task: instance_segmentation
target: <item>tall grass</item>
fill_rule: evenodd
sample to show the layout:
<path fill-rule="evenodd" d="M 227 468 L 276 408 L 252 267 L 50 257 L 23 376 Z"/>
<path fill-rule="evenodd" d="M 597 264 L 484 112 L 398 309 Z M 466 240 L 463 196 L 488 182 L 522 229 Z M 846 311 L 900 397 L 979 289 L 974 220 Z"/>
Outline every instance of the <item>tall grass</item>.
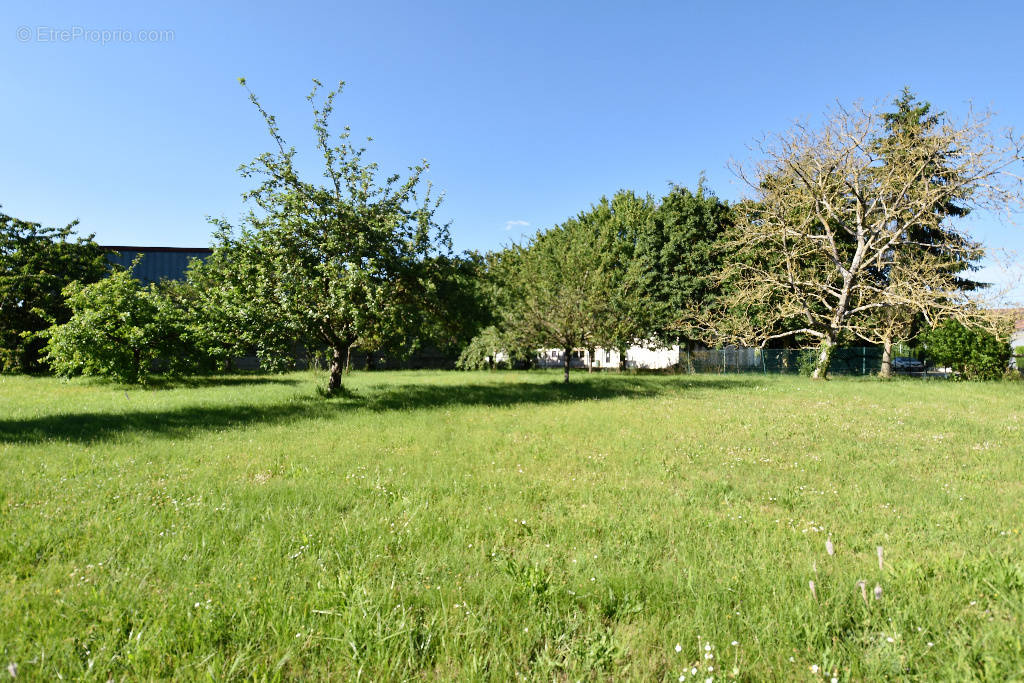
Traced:
<path fill-rule="evenodd" d="M 579 375 L 565 388 L 553 373 L 353 373 L 346 399 L 319 399 L 312 375 L 211 378 L 149 390 L 44 378 L 0 377 L 0 667 L 10 665 L 20 678 L 356 678 L 540 679 L 619 678 L 713 680 L 1012 679 L 1024 672 L 1024 386 L 840 379 L 821 384 L 788 377 Z"/>

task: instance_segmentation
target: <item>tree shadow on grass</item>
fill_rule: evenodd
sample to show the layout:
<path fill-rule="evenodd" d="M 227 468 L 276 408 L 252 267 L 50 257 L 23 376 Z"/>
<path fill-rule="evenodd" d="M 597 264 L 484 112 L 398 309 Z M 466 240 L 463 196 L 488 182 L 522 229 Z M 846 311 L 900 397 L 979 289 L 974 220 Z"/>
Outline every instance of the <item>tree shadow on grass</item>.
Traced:
<path fill-rule="evenodd" d="M 161 378 L 151 379 L 143 390 L 153 389 L 158 390 L 164 390 L 180 388 L 192 388 L 259 385 L 264 384 L 289 385 L 298 385 L 305 380 L 293 377 L 284 377 L 253 373 L 251 374 L 233 374 L 202 376 L 190 376 L 171 378 Z"/>
<path fill-rule="evenodd" d="M 136 437 L 184 438 L 208 431 L 219 431 L 256 425 L 281 424 L 302 420 L 332 418 L 354 410 L 370 410 L 376 412 L 407 412 L 457 406 L 483 406 L 504 407 L 629 398 L 633 399 L 682 394 L 690 390 L 732 390 L 761 385 L 760 381 L 746 378 L 708 379 L 625 377 L 605 378 L 595 381 L 579 380 L 572 384 L 524 382 L 469 384 L 379 384 L 331 401 L 312 395 L 274 403 L 188 406 L 169 410 L 65 413 L 26 418 L 0 420 L 0 443 L 38 443 L 50 441 L 83 443 L 121 440 Z"/>

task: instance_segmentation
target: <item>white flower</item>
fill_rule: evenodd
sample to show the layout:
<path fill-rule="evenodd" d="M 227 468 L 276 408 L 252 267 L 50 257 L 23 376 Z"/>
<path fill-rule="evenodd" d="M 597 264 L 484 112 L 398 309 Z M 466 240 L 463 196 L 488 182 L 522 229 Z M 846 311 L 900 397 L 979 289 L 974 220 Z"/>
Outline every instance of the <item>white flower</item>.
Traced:
<path fill-rule="evenodd" d="M 710 651 L 712 648 L 710 644 L 706 644 L 704 648 L 706 652 L 707 651 Z"/>
<path fill-rule="evenodd" d="M 932 642 L 928 642 L 927 645 L 929 647 L 933 647 L 934 645 L 934 643 Z"/>
<path fill-rule="evenodd" d="M 735 647 L 736 646 L 738 646 L 739 642 L 734 640 L 734 641 L 731 642 L 731 645 Z"/>
<path fill-rule="evenodd" d="M 705 654 L 705 659 L 713 659 L 714 657 L 713 653 L 708 652 L 708 653 Z"/>
<path fill-rule="evenodd" d="M 680 675 L 678 679 L 679 682 L 681 683 L 685 681 L 685 675 Z"/>
<path fill-rule="evenodd" d="M 677 653 L 681 652 L 682 648 L 680 644 L 676 644 L 674 649 Z"/>
<path fill-rule="evenodd" d="M 819 671 L 819 667 L 817 664 L 813 664 L 810 666 L 810 670 L 813 674 L 817 674 Z"/>
<path fill-rule="evenodd" d="M 698 670 L 696 669 L 698 668 L 694 667 L 692 668 L 691 669 L 691 675 L 696 675 Z"/>
<path fill-rule="evenodd" d="M 892 637 L 888 637 L 886 638 L 887 642 L 892 643 L 894 642 L 894 639 Z"/>

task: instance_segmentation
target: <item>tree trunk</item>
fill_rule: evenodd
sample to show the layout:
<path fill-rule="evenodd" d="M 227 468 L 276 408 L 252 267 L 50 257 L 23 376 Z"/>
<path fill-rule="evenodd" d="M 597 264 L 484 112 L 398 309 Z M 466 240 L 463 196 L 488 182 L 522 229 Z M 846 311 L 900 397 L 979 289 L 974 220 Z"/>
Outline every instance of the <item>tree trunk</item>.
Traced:
<path fill-rule="evenodd" d="M 344 369 L 344 373 L 347 374 L 350 372 L 351 366 L 351 356 L 352 344 L 349 344 L 346 349 L 346 353 Z"/>
<path fill-rule="evenodd" d="M 564 351 L 564 377 L 563 382 L 567 384 L 569 383 L 570 373 L 570 368 L 572 348 L 566 348 Z"/>
<path fill-rule="evenodd" d="M 887 335 L 883 341 L 883 350 L 881 366 L 879 377 L 886 378 L 890 378 L 892 375 L 891 359 L 892 347 L 892 339 Z"/>
<path fill-rule="evenodd" d="M 328 396 L 333 396 L 340 392 L 342 385 L 342 375 L 344 364 L 342 350 L 340 347 L 332 347 L 332 358 L 330 368 L 330 375 L 327 390 Z"/>
<path fill-rule="evenodd" d="M 627 355 L 628 349 L 624 348 L 621 348 L 618 350 L 620 355 L 619 360 L 619 371 L 624 372 L 627 367 Z"/>
<path fill-rule="evenodd" d="M 593 373 L 593 362 L 595 349 L 591 348 L 586 349 L 587 357 L 587 365 L 588 373 Z"/>
<path fill-rule="evenodd" d="M 687 339 L 685 344 L 686 360 L 686 370 L 687 374 L 695 374 L 695 368 L 693 362 L 692 355 L 694 344 L 692 340 Z"/>
<path fill-rule="evenodd" d="M 827 379 L 829 369 L 831 361 L 835 348 L 835 340 L 833 335 L 829 335 L 823 338 L 819 347 L 818 354 L 811 376 L 812 379 Z"/>

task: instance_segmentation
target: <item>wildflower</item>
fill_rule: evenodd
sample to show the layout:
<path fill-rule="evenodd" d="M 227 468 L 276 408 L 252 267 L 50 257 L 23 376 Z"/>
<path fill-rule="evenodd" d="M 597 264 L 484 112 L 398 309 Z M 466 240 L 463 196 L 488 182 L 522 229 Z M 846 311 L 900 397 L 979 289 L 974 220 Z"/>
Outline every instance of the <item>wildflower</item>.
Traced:
<path fill-rule="evenodd" d="M 814 599 L 817 600 L 816 589 L 814 580 L 810 580 L 809 583 L 810 590 Z"/>
<path fill-rule="evenodd" d="M 696 675 L 698 671 L 696 667 L 692 667 L 694 668 L 691 668 L 691 675 Z"/>
<path fill-rule="evenodd" d="M 708 653 L 705 654 L 705 659 L 713 659 L 714 657 L 713 653 L 708 652 Z"/>
<path fill-rule="evenodd" d="M 712 647 L 710 644 L 706 644 L 704 648 L 706 652 L 707 651 L 709 651 L 713 648 Z"/>
<path fill-rule="evenodd" d="M 860 587 L 862 598 L 867 606 L 868 603 L 868 598 L 866 588 L 866 582 L 863 580 L 859 580 L 856 585 Z"/>
<path fill-rule="evenodd" d="M 928 642 L 926 646 L 930 648 L 934 646 L 934 643 L 932 642 Z"/>
<path fill-rule="evenodd" d="M 894 642 L 894 640 L 891 636 L 886 638 L 887 642 L 892 643 Z"/>
<path fill-rule="evenodd" d="M 877 583 L 874 589 L 874 600 L 881 600 L 883 593 L 882 587 Z"/>
<path fill-rule="evenodd" d="M 734 641 L 731 642 L 731 645 L 735 647 L 736 646 L 738 646 L 739 642 L 734 640 Z"/>
<path fill-rule="evenodd" d="M 17 664 L 12 662 L 8 664 L 7 670 L 11 677 L 12 678 L 16 678 L 18 669 Z"/>
<path fill-rule="evenodd" d="M 878 560 L 879 568 L 881 571 L 883 568 L 883 546 L 877 546 L 876 548 Z"/>
<path fill-rule="evenodd" d="M 685 675 L 683 675 L 681 674 L 678 679 L 679 682 L 682 683 L 685 681 Z"/>
<path fill-rule="evenodd" d="M 817 664 L 813 664 L 810 666 L 810 670 L 813 674 L 817 674 L 819 671 L 819 667 Z"/>
<path fill-rule="evenodd" d="M 829 556 L 834 555 L 834 546 L 832 542 L 831 538 L 828 538 L 825 544 L 826 550 Z"/>
<path fill-rule="evenodd" d="M 682 649 L 681 644 L 676 644 L 674 649 L 677 653 L 681 652 Z"/>

